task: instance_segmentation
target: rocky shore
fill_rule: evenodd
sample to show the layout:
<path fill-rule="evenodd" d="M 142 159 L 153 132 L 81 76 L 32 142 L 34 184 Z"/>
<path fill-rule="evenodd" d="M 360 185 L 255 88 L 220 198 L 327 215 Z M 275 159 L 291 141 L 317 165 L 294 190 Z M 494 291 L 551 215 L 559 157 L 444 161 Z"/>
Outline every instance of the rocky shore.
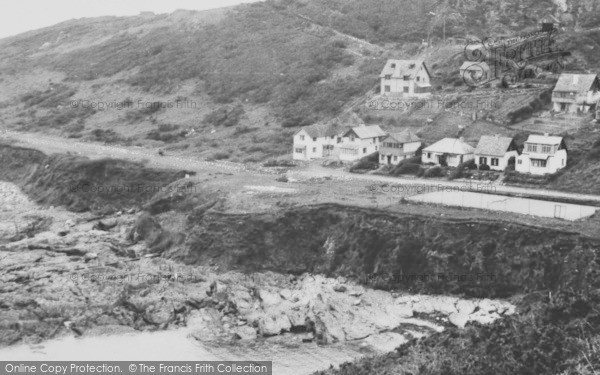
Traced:
<path fill-rule="evenodd" d="M 0 308 L 0 344 L 34 343 L 66 335 L 84 336 L 140 331 L 152 331 L 188 327 L 194 338 L 205 343 L 249 343 L 269 338 L 277 338 L 286 343 L 309 344 L 356 343 L 375 352 L 389 351 L 410 339 L 452 326 L 463 327 L 470 322 L 488 323 L 505 315 L 514 313 L 514 306 L 507 302 L 484 299 L 470 300 L 447 296 L 403 295 L 366 288 L 346 279 L 306 274 L 298 276 L 267 272 L 245 273 L 232 271 L 220 272 L 217 267 L 185 265 L 161 257 L 151 252 L 132 230 L 139 214 L 133 211 L 98 217 L 88 214 L 77 214 L 58 208 L 41 209 L 27 199 L 14 185 L 2 182 L 3 218 L 13 217 L 14 226 L 4 225 L 0 250 L 0 293 L 3 297 Z M 27 232 L 14 228 L 29 228 Z"/>

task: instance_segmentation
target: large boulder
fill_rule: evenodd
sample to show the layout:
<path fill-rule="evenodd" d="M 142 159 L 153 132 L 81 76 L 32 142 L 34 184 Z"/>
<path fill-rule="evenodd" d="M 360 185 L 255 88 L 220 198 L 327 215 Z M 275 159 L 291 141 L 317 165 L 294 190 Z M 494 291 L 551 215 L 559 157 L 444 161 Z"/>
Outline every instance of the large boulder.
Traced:
<path fill-rule="evenodd" d="M 469 320 L 469 315 L 461 312 L 456 312 L 451 314 L 450 314 L 448 318 L 450 323 L 454 325 L 459 328 L 464 328 L 466 324 Z"/>
<path fill-rule="evenodd" d="M 263 307 L 271 307 L 277 305 L 282 301 L 280 296 L 278 294 L 269 292 L 269 291 L 264 290 L 260 290 L 259 292 L 259 296 L 261 300 L 261 303 Z"/>
<path fill-rule="evenodd" d="M 478 305 L 474 302 L 469 300 L 460 300 L 456 303 L 456 307 L 459 313 L 468 315 L 474 312 L 477 306 Z"/>
<path fill-rule="evenodd" d="M 262 336 L 270 336 L 277 335 L 284 331 L 289 331 L 291 327 L 290 321 L 288 317 L 284 315 L 273 315 L 260 318 L 258 322 L 259 331 Z"/>

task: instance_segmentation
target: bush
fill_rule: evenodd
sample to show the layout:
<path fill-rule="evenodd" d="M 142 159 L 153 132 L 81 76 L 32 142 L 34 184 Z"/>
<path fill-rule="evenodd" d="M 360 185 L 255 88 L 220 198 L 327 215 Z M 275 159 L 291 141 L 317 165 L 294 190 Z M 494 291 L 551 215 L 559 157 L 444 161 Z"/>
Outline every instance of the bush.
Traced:
<path fill-rule="evenodd" d="M 228 127 L 237 125 L 242 116 L 246 113 L 245 112 L 242 105 L 238 105 L 233 107 L 229 107 L 225 106 L 211 112 L 204 117 L 203 121 L 208 124 L 215 126 L 224 126 Z"/>
<path fill-rule="evenodd" d="M 350 168 L 350 172 L 356 173 L 358 171 L 373 170 L 379 168 L 379 152 L 376 152 L 372 154 L 362 158 L 355 164 Z"/>
<path fill-rule="evenodd" d="M 479 166 L 479 170 L 484 171 L 486 171 L 490 170 L 490 166 L 486 164 L 482 164 Z"/>
<path fill-rule="evenodd" d="M 425 178 L 429 178 L 442 177 L 444 174 L 442 168 L 439 166 L 435 166 L 426 170 L 425 170 L 423 175 Z"/>
<path fill-rule="evenodd" d="M 420 164 L 408 163 L 401 163 L 396 166 L 390 171 L 390 174 L 394 176 L 410 174 L 416 175 L 419 171 L 421 168 Z"/>

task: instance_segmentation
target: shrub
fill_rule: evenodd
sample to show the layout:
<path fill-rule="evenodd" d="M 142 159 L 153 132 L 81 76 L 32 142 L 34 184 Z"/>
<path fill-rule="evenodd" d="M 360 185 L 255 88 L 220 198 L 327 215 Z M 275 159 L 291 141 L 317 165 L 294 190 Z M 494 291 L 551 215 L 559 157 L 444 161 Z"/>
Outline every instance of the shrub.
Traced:
<path fill-rule="evenodd" d="M 379 168 L 379 151 L 372 154 L 362 158 L 350 168 L 350 172 L 354 172 L 366 170 L 373 170 Z"/>
<path fill-rule="evenodd" d="M 395 176 L 402 175 L 411 174 L 415 175 L 419 172 L 421 168 L 420 164 L 408 163 L 401 163 L 394 167 L 390 172 L 390 174 Z"/>
<path fill-rule="evenodd" d="M 470 159 L 458 165 L 458 169 L 459 168 L 464 170 L 465 169 L 473 170 L 477 169 L 477 166 L 474 159 Z"/>
<path fill-rule="evenodd" d="M 225 106 L 211 112 L 204 117 L 203 121 L 208 124 L 215 126 L 224 126 L 228 127 L 237 125 L 239 121 L 245 112 L 242 105 L 237 105 L 233 107 L 229 107 Z"/>
<path fill-rule="evenodd" d="M 442 177 L 444 174 L 442 168 L 439 166 L 435 166 L 426 170 L 425 171 L 423 175 L 425 178 L 429 178 Z"/>
<path fill-rule="evenodd" d="M 479 166 L 479 170 L 484 171 L 486 171 L 490 170 L 490 166 L 486 164 L 482 164 Z"/>

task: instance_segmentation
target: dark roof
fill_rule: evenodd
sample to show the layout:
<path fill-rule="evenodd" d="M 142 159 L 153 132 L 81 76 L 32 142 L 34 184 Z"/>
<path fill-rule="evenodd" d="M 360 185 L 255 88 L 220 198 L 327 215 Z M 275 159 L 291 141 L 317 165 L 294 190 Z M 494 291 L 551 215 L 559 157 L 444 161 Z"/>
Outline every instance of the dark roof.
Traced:
<path fill-rule="evenodd" d="M 361 126 L 354 127 L 345 134 L 345 137 L 351 130 L 356 134 L 358 138 L 362 139 L 380 137 L 385 136 L 388 134 L 382 130 L 378 125 L 372 125 L 368 126 L 364 125 L 359 125 Z"/>
<path fill-rule="evenodd" d="M 489 135 L 485 135 L 480 138 L 474 153 L 480 155 L 504 156 L 511 144 L 514 138 Z"/>
<path fill-rule="evenodd" d="M 303 130 L 311 137 L 316 138 L 335 136 L 341 133 L 343 129 L 333 124 L 314 124 L 303 128 L 299 130 L 296 134 Z"/>
<path fill-rule="evenodd" d="M 590 90 L 594 83 L 598 79 L 596 74 L 574 74 L 562 73 L 559 78 L 554 88 L 554 91 L 572 91 L 580 93 L 584 93 Z"/>
<path fill-rule="evenodd" d="M 410 79 L 414 78 L 421 68 L 422 65 L 429 76 L 430 76 L 429 72 L 426 66 L 422 60 L 403 60 L 389 59 L 383 69 L 380 75 L 380 78 L 384 78 L 387 74 L 395 78 L 403 78 L 405 75 L 409 75 Z M 394 68 L 392 66 L 395 64 Z"/>
<path fill-rule="evenodd" d="M 397 142 L 400 143 L 404 143 L 417 142 L 421 141 L 419 137 L 418 137 L 409 130 L 407 129 L 397 133 L 392 133 L 385 139 L 391 138 Z"/>

